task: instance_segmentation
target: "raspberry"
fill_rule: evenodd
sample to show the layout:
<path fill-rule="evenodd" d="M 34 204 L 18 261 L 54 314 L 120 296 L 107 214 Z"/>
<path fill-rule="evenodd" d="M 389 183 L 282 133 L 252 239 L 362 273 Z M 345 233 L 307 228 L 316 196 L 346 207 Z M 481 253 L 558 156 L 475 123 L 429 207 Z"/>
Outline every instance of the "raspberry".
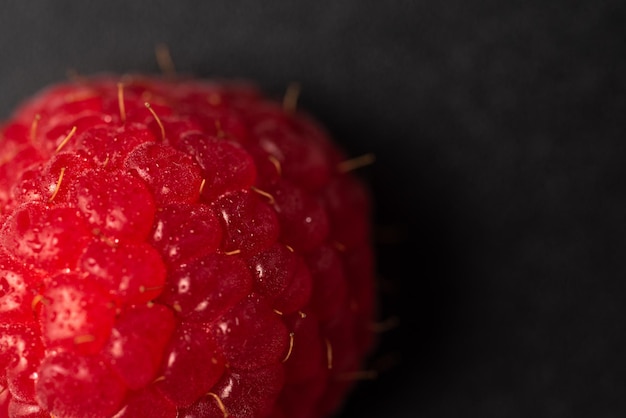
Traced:
<path fill-rule="evenodd" d="M 251 83 L 148 75 L 103 74 L 54 85 L 24 103 L 0 129 L 0 416 L 75 418 L 177 418 L 323 418 L 338 412 L 363 371 L 377 342 L 371 326 L 377 315 L 374 250 L 371 241 L 371 198 L 366 183 L 350 170 L 350 160 L 318 122 L 306 113 L 266 96 Z"/>

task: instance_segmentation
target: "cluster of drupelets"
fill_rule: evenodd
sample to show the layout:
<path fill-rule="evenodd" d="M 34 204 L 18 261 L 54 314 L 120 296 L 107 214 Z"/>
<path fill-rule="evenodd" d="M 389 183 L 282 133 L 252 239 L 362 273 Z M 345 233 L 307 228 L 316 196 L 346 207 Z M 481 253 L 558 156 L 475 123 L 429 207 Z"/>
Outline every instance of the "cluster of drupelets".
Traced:
<path fill-rule="evenodd" d="M 347 160 L 320 126 L 296 109 L 293 89 L 282 104 L 264 98 L 249 84 L 131 76 L 121 78 L 105 76 L 55 86 L 23 105 L 1 130 L 0 201 L 2 217 L 0 264 L 2 283 L 0 298 L 0 409 L 16 417 L 158 416 L 169 417 L 316 417 L 334 411 L 359 375 L 373 341 L 371 324 L 376 314 L 373 259 L 370 238 L 370 204 L 367 189 L 350 171 L 371 158 Z"/>

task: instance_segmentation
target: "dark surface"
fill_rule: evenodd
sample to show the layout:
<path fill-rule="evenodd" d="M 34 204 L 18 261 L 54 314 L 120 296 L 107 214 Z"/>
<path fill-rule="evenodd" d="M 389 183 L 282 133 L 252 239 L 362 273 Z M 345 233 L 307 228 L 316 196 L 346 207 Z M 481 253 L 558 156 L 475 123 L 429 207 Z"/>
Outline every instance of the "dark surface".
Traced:
<path fill-rule="evenodd" d="M 626 417 L 625 323 L 626 177 L 626 23 L 623 1 L 369 1 L 267 2 L 250 0 L 235 2 L 136 1 L 132 2 L 4 1 L 0 14 L 0 67 L 1 115 L 48 83 L 65 78 L 68 69 L 84 74 L 105 71 L 158 71 L 154 53 L 156 43 L 167 43 L 178 71 L 201 76 L 239 76 L 257 80 L 270 93 L 280 95 L 290 81 L 302 83 L 300 105 L 318 116 L 353 155 L 374 152 L 378 161 L 361 172 L 370 180 L 377 200 L 376 221 L 380 227 L 379 258 L 384 317 L 399 317 L 400 327 L 384 334 L 378 364 L 392 366 L 375 381 L 361 383 L 341 417 L 482 417 Z"/>

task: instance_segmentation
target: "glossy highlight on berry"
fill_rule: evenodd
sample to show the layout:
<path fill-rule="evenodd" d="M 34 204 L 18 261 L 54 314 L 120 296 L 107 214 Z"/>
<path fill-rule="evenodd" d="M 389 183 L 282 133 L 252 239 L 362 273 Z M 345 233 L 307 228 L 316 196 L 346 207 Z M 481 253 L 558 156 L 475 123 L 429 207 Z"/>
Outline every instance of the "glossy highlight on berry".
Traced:
<path fill-rule="evenodd" d="M 376 265 L 371 233 L 372 195 L 354 169 L 372 160 L 371 155 L 351 160 L 313 116 L 296 106 L 299 85 L 290 87 L 283 100 L 272 98 L 248 81 L 133 74 L 101 74 L 51 85 L 23 103 L 0 126 L 0 418 L 138 418 L 149 416 L 168 418 L 327 418 L 338 412 L 361 375 L 367 374 L 368 360 L 377 342 L 371 326 L 377 319 Z"/>

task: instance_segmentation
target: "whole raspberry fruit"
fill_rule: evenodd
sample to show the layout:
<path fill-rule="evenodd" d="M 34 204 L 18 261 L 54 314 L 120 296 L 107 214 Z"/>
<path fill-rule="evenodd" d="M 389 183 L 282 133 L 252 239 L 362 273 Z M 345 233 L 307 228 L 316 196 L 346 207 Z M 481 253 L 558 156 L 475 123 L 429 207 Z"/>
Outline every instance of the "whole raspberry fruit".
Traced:
<path fill-rule="evenodd" d="M 22 105 L 0 130 L 0 415 L 14 417 L 96 418 L 149 417 L 177 418 L 270 417 L 274 418 L 325 417 L 336 412 L 353 386 L 375 342 L 370 328 L 377 310 L 370 225 L 371 200 L 364 183 L 347 169 L 345 155 L 311 117 L 264 96 L 250 83 L 134 75 L 117 76 L 106 74 L 54 85 Z"/>

